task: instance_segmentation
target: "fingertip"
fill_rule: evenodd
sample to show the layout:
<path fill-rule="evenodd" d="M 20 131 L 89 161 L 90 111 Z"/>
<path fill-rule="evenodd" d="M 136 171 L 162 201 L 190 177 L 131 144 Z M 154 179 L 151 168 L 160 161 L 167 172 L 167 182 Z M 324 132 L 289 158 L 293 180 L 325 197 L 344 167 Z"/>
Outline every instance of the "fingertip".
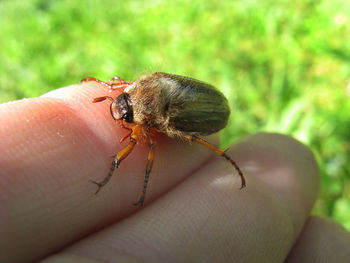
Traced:
<path fill-rule="evenodd" d="M 310 149 L 303 144 L 289 136 L 279 134 L 267 133 L 259 133 L 257 134 L 248 136 L 241 139 L 233 148 L 231 152 L 232 156 L 237 160 L 247 178 L 247 187 L 249 187 L 249 175 L 258 177 L 280 200 L 284 202 L 297 229 L 301 228 L 307 217 L 316 199 L 319 185 L 319 174 L 318 167 L 313 154 Z"/>

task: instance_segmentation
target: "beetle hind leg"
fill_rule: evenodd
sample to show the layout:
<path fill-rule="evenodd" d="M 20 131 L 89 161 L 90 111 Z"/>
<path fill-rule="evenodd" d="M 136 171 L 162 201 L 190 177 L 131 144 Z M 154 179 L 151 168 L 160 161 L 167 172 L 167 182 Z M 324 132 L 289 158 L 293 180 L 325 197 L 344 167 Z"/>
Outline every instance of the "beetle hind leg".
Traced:
<path fill-rule="evenodd" d="M 221 156 L 222 156 L 233 165 L 241 178 L 241 185 L 240 189 L 244 188 L 245 186 L 246 188 L 246 181 L 244 176 L 241 170 L 235 161 L 229 156 L 224 152 L 223 151 Z"/>
<path fill-rule="evenodd" d="M 185 136 L 185 138 L 191 141 L 194 141 L 201 144 L 206 147 L 215 152 L 219 155 L 226 159 L 226 160 L 230 162 L 235 169 L 239 175 L 241 179 L 241 185 L 240 189 L 244 188 L 246 185 L 246 181 L 244 176 L 241 170 L 235 161 L 223 151 L 215 146 L 204 140 L 196 136 L 192 135 L 188 136 Z"/>

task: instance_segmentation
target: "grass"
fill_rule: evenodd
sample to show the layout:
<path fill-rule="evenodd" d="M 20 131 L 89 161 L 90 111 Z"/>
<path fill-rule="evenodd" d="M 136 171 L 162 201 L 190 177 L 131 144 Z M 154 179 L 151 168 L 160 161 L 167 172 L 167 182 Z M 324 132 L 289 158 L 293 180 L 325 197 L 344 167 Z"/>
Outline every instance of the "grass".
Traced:
<path fill-rule="evenodd" d="M 24 97 L 34 97 L 53 89 L 78 82 L 83 77 L 92 76 L 107 80 L 116 74 L 130 81 L 146 72 L 162 71 L 191 76 L 214 84 L 228 95 L 233 112 L 228 128 L 222 132 L 223 146 L 228 145 L 233 138 L 260 131 L 280 132 L 291 135 L 308 145 L 316 155 L 321 170 L 321 191 L 313 213 L 332 217 L 350 230 L 350 41 L 350 2 L 342 0 L 318 0 L 246 1 L 218 0 L 214 1 L 188 0 L 165 1 L 159 0 L 131 1 L 64 0 L 60 1 L 28 0 L 2 0 L 0 4 L 0 103 Z"/>

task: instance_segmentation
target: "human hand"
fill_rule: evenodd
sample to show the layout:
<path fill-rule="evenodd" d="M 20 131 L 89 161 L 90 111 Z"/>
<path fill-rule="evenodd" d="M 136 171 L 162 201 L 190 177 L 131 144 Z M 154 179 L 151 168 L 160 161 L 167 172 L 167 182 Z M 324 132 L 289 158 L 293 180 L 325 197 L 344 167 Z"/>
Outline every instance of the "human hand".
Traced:
<path fill-rule="evenodd" d="M 115 172 L 110 182 L 95 196 L 96 186 L 88 180 L 102 180 L 110 168 L 111 158 L 122 146 L 118 141 L 125 133 L 110 116 L 108 103 L 92 104 L 93 98 L 105 95 L 109 91 L 95 83 L 87 83 L 53 91 L 39 98 L 19 101 L 0 105 L 0 262 L 29 262 L 42 259 L 46 262 L 284 262 L 344 262 L 349 259 L 350 234 L 329 220 L 310 216 L 310 211 L 316 198 L 318 187 L 318 170 L 312 154 L 305 146 L 286 136 L 274 134 L 259 134 L 245 137 L 234 145 L 228 153 L 239 165 L 246 177 L 247 187 L 239 191 L 240 179 L 231 165 L 202 146 L 196 144 L 192 145 L 160 135 L 157 139 L 156 155 L 145 205 L 142 209 L 132 205 L 138 198 L 142 189 L 148 149 L 147 145 L 139 145 Z M 208 140 L 215 141 L 217 137 L 213 136 Z"/>

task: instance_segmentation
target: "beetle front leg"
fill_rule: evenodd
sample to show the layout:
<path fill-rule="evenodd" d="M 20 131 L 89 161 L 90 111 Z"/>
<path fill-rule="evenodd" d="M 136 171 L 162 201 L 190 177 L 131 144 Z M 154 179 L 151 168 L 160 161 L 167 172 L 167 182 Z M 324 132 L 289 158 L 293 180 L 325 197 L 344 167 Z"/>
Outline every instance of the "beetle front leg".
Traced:
<path fill-rule="evenodd" d="M 204 140 L 198 137 L 193 135 L 188 135 L 190 136 L 184 136 L 185 138 L 191 141 L 194 141 L 201 144 L 206 147 L 215 152 L 219 155 L 223 157 L 232 164 L 238 173 L 241 178 L 241 185 L 240 189 L 244 188 L 246 185 L 246 181 L 244 176 L 242 172 L 239 167 L 234 160 L 223 151 L 215 146 Z"/>
<path fill-rule="evenodd" d="M 119 123 L 122 128 L 128 130 L 129 132 L 123 136 L 120 140 L 120 144 L 121 143 L 127 138 L 130 137 L 133 131 L 131 128 L 125 126 L 124 124 L 124 120 L 120 120 Z"/>
<path fill-rule="evenodd" d="M 117 154 L 113 159 L 111 167 L 107 176 L 102 181 L 98 182 L 92 180 L 90 181 L 98 186 L 97 192 L 96 190 L 95 194 L 97 194 L 103 186 L 107 184 L 112 176 L 115 169 L 116 168 L 118 168 L 122 160 L 123 160 L 130 154 L 134 147 L 137 143 L 140 137 L 141 131 L 142 130 L 141 126 L 135 125 L 137 126 L 132 127 L 132 132 L 130 135 L 130 140 L 127 146 L 120 150 Z"/>
<path fill-rule="evenodd" d="M 126 88 L 126 87 L 130 85 L 130 82 L 127 82 L 117 77 L 116 78 L 115 80 L 118 80 L 118 82 L 113 82 L 115 81 L 108 82 L 102 81 L 98 79 L 91 77 L 87 77 L 89 78 L 85 78 L 80 81 L 81 82 L 94 81 L 103 85 L 107 87 L 111 90 L 122 89 L 122 90 Z M 114 79 L 113 77 L 112 81 Z"/>
<path fill-rule="evenodd" d="M 154 153 L 155 145 L 151 140 L 149 145 L 150 149 L 148 156 L 148 160 L 147 164 L 145 177 L 144 180 L 144 184 L 141 196 L 137 202 L 133 204 L 136 206 L 138 205 L 143 206 L 146 194 L 146 192 L 149 180 L 149 177 L 152 169 L 154 157 L 155 151 Z"/>
<path fill-rule="evenodd" d="M 117 76 L 115 76 L 109 81 L 116 82 L 117 81 L 121 84 L 131 84 L 131 82 L 126 81 L 121 78 Z"/>

